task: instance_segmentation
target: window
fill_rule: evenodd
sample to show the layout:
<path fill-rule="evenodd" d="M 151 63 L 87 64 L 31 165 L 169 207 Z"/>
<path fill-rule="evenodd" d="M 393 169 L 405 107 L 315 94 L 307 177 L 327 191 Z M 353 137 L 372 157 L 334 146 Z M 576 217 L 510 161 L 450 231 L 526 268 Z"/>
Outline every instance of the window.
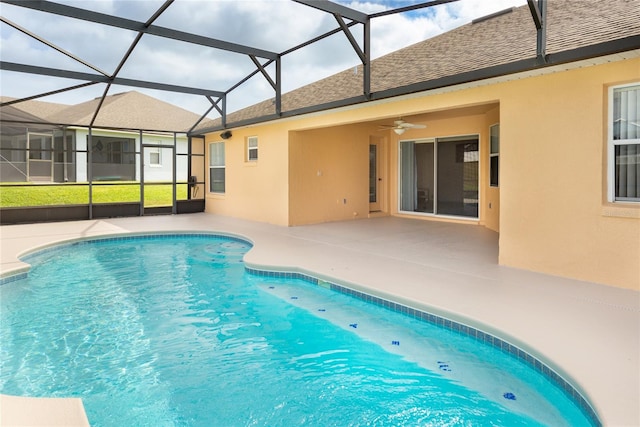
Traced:
<path fill-rule="evenodd" d="M 99 136 L 92 136 L 91 140 L 92 148 L 92 157 L 93 163 L 102 164 L 120 164 L 135 165 L 135 153 L 133 147 L 135 147 L 135 139 Z"/>
<path fill-rule="evenodd" d="M 209 168 L 210 174 L 210 192 L 215 193 L 225 193 L 225 147 L 224 142 L 218 142 L 216 143 L 210 143 L 209 148 L 210 164 Z"/>
<path fill-rule="evenodd" d="M 29 133 L 28 137 L 29 143 L 29 160 L 45 160 L 49 161 L 52 160 L 52 148 L 53 136 L 46 134 L 39 134 Z"/>
<path fill-rule="evenodd" d="M 500 140 L 499 131 L 499 123 L 490 127 L 490 165 L 489 169 L 490 175 L 490 187 L 499 187 L 499 138 Z"/>
<path fill-rule="evenodd" d="M 55 136 L 54 141 L 54 147 L 55 163 L 74 163 L 74 154 L 73 156 L 74 148 L 74 132 L 66 132 L 66 142 L 63 138 L 65 133 L 59 134 Z"/>
<path fill-rule="evenodd" d="M 609 201 L 624 202 L 640 202 L 640 84 L 636 84 L 614 87 L 610 89 L 609 98 L 609 128 L 608 147 L 609 169 Z"/>
<path fill-rule="evenodd" d="M 152 166 L 161 166 L 161 148 L 159 147 L 152 147 L 150 148 L 149 149 L 149 165 Z"/>
<path fill-rule="evenodd" d="M 258 138 L 256 137 L 249 137 L 247 140 L 247 161 L 257 161 L 258 159 Z"/>

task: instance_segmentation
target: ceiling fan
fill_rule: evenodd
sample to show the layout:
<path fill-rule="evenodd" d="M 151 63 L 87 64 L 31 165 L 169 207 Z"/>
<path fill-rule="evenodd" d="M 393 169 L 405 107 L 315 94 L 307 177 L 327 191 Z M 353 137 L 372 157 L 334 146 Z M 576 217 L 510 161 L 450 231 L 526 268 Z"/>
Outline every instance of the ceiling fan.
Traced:
<path fill-rule="evenodd" d="M 426 128 L 426 125 L 418 124 L 413 124 L 405 121 L 401 119 L 395 120 L 393 125 L 381 125 L 383 130 L 388 129 L 392 129 L 396 134 L 400 135 L 404 133 L 408 129 L 421 129 Z"/>

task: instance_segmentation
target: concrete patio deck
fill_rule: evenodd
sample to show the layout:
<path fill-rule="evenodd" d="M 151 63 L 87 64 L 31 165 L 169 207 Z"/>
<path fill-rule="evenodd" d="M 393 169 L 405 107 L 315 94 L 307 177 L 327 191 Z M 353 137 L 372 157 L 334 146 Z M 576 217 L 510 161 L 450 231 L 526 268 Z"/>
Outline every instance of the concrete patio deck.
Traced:
<path fill-rule="evenodd" d="M 113 234 L 164 231 L 211 231 L 229 233 L 248 238 L 255 246 L 244 258 L 248 266 L 265 269 L 303 271 L 320 278 L 332 280 L 368 293 L 440 315 L 476 327 L 512 343 L 540 359 L 566 379 L 588 399 L 606 426 L 640 426 L 640 292 L 534 273 L 498 265 L 498 235 L 484 227 L 387 217 L 288 228 L 207 214 L 147 217 L 9 226 L 0 227 L 1 243 L 1 271 L 3 275 L 15 273 L 27 267 L 16 258 L 26 251 L 67 240 Z M 13 418 L 7 420 L 3 406 L 1 424 L 28 423 L 31 410 L 10 412 Z"/>

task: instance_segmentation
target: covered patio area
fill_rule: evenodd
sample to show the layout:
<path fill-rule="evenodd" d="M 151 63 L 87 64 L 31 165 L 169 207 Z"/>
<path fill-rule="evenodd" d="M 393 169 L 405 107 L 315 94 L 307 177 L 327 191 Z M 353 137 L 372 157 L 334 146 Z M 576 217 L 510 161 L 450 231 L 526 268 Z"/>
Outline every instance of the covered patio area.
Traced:
<path fill-rule="evenodd" d="M 68 240 L 126 233 L 205 231 L 235 234 L 251 240 L 255 246 L 245 257 L 246 266 L 258 269 L 302 272 L 376 296 L 439 315 L 493 334 L 535 356 L 567 380 L 589 400 L 604 425 L 637 425 L 640 421 L 637 405 L 639 398 L 640 300 L 638 292 L 540 274 L 497 265 L 498 235 L 481 226 L 385 217 L 294 227 L 284 227 L 207 214 L 130 218 L 8 226 L 1 227 L 2 276 L 20 271 L 27 267 L 16 258 L 26 251 Z M 28 418 L 30 411 L 21 411 Z M 3 424 L 12 422 L 3 418 Z"/>

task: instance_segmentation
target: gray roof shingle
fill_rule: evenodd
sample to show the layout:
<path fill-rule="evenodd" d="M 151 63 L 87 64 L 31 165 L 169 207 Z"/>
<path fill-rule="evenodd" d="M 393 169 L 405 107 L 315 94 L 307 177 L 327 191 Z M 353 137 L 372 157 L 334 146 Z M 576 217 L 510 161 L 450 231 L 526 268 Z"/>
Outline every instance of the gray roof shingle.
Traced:
<path fill-rule="evenodd" d="M 112 95 L 106 97 L 93 127 L 98 127 L 183 132 L 189 130 L 201 116 L 171 104 L 135 91 L 130 91 Z M 89 126 L 100 100 L 97 98 L 86 102 L 74 105 L 58 104 L 32 100 L 14 104 L 12 106 L 52 123 L 82 126 Z M 10 100 L 3 97 L 3 101 Z"/>
<path fill-rule="evenodd" d="M 503 14 L 475 23 L 470 23 L 376 59 L 371 62 L 371 92 L 377 92 L 514 62 L 536 57 L 536 29 L 529 8 L 525 5 Z M 547 53 L 551 54 L 570 50 L 640 34 L 640 0 L 610 0 L 603 2 L 584 0 L 550 0 L 548 4 L 547 21 Z M 357 76 L 352 68 L 282 95 L 282 111 L 289 111 L 362 95 L 362 74 L 360 65 Z M 227 123 L 238 122 L 274 113 L 273 100 L 268 100 L 227 115 Z M 200 124 L 199 130 L 220 126 L 220 118 Z"/>

